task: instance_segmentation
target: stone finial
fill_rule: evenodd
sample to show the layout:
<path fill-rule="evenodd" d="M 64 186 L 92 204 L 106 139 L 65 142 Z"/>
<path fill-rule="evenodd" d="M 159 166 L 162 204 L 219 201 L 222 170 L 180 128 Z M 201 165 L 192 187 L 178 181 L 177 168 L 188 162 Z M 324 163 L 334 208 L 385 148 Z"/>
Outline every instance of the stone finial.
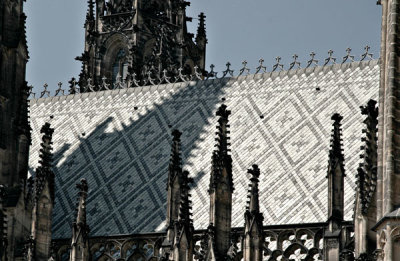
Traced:
<path fill-rule="evenodd" d="M 263 230 L 263 222 L 264 218 L 262 213 L 260 213 L 259 202 L 259 191 L 258 186 L 260 171 L 257 165 L 253 165 L 251 169 L 248 170 L 248 173 L 251 174 L 248 197 L 249 199 L 244 217 L 245 218 L 243 248 L 243 256 L 245 261 L 261 260 L 262 255 L 263 251 L 263 245 L 265 240 L 265 236 Z"/>
<path fill-rule="evenodd" d="M 46 94 L 48 98 L 49 96 L 50 98 L 50 92 L 46 89 L 48 88 L 48 84 L 46 82 L 43 86 L 44 90 L 41 92 L 40 97 L 41 98 L 45 96 Z"/>
<path fill-rule="evenodd" d="M 178 79 L 183 80 L 181 81 L 186 82 L 190 80 L 190 77 L 185 76 L 183 73 L 184 70 L 181 66 L 178 70 Z"/>
<path fill-rule="evenodd" d="M 107 84 L 107 78 L 104 76 L 102 77 L 101 90 L 109 90 L 109 88 L 110 84 Z"/>
<path fill-rule="evenodd" d="M 42 168 L 49 168 L 51 167 L 52 157 L 52 152 L 51 154 L 52 148 L 52 136 L 54 132 L 54 131 L 53 127 L 52 129 L 50 123 L 46 122 L 42 127 L 40 131 L 41 134 L 43 134 L 40 152 L 40 160 L 39 162 Z"/>
<path fill-rule="evenodd" d="M 199 22 L 197 30 L 196 39 L 196 43 L 199 44 L 205 45 L 207 43 L 205 23 L 205 19 L 206 17 L 203 12 L 201 12 L 198 17 L 199 18 Z"/>
<path fill-rule="evenodd" d="M 377 102 L 371 99 L 366 106 L 361 106 L 361 113 L 366 116 L 364 123 L 367 127 L 362 131 L 366 135 L 361 139 L 364 144 L 361 148 L 362 154 L 359 156 L 364 160 L 360 164 L 357 170 L 356 178 L 356 182 L 359 198 L 361 205 L 361 210 L 363 214 L 367 214 L 368 209 L 376 189 L 377 177 L 377 135 L 378 113 L 378 109 L 376 106 Z"/>
<path fill-rule="evenodd" d="M 333 129 L 331 137 L 331 141 L 329 155 L 329 165 L 328 169 L 333 172 L 338 164 L 340 164 L 340 167 L 342 171 L 342 175 L 345 175 L 344 170 L 344 158 L 342 146 L 341 129 L 341 121 L 343 118 L 340 114 L 336 113 L 330 118 L 334 121 L 333 125 Z M 332 174 L 334 174 L 329 172 L 328 171 L 328 176 Z"/>
<path fill-rule="evenodd" d="M 54 174 L 52 170 L 52 143 L 53 145 L 52 138 L 54 129 L 50 127 L 50 123 L 46 122 L 42 127 L 40 132 L 43 134 L 42 139 L 41 147 L 39 156 L 40 160 L 39 161 L 39 165 L 36 169 L 35 184 L 35 200 L 37 200 L 41 193 L 44 187 L 46 182 L 48 182 L 50 190 L 50 195 L 53 202 L 54 202 Z"/>
<path fill-rule="evenodd" d="M 290 65 L 289 70 L 293 69 L 297 64 L 297 68 L 300 68 L 300 64 L 301 66 L 300 62 L 297 61 L 298 57 L 298 56 L 299 55 L 295 54 L 292 56 L 294 60 L 293 61 Z"/>
<path fill-rule="evenodd" d="M 210 191 L 212 191 L 222 178 L 222 172 L 225 167 L 227 175 L 225 178 L 225 182 L 230 186 L 231 190 L 233 190 L 232 165 L 232 161 L 231 156 L 227 153 L 230 151 L 229 146 L 230 145 L 229 140 L 230 139 L 228 135 L 231 132 L 227 129 L 229 128 L 228 122 L 228 118 L 231 113 L 227 108 L 226 104 L 222 104 L 216 112 L 216 116 L 219 116 L 219 124 L 217 127 L 217 139 L 216 137 L 217 144 L 215 145 L 216 149 L 213 153 L 212 160 L 212 166 L 210 187 Z"/>
<path fill-rule="evenodd" d="M 215 66 L 216 65 L 212 64 L 210 66 L 210 71 L 207 75 L 207 79 L 209 78 L 213 78 L 213 77 L 217 78 L 217 74 L 219 73 L 214 71 Z"/>
<path fill-rule="evenodd" d="M 58 96 L 58 94 L 62 93 L 63 96 L 64 94 L 64 90 L 62 88 L 62 82 L 59 82 L 58 84 L 58 88 L 55 93 L 55 96 Z"/>
<path fill-rule="evenodd" d="M 351 48 L 347 48 L 346 51 L 346 56 L 343 57 L 342 64 L 346 62 L 347 60 L 351 60 L 349 61 L 354 62 L 354 56 L 352 55 L 351 54 L 352 49 Z"/>
<path fill-rule="evenodd" d="M 173 183 L 176 176 L 181 175 L 182 171 L 181 150 L 181 142 L 180 138 L 182 134 L 179 130 L 175 129 L 174 129 L 172 133 L 173 138 L 172 141 L 171 151 L 170 158 L 169 169 L 168 186 L 172 186 L 172 182 Z"/>
<path fill-rule="evenodd" d="M 368 59 L 372 60 L 373 54 L 371 53 L 369 53 L 370 48 L 368 45 L 364 47 L 365 53 L 361 55 L 361 57 L 360 61 L 365 61 L 363 60 L 370 58 Z"/>
<path fill-rule="evenodd" d="M 329 56 L 325 60 L 324 66 L 328 65 L 329 62 L 333 62 L 331 63 L 334 64 L 336 63 L 336 58 L 334 57 L 333 56 L 334 51 L 333 50 L 329 50 L 328 53 Z"/>
<path fill-rule="evenodd" d="M 283 70 L 284 67 L 283 64 L 280 64 L 281 59 L 282 58 L 278 56 L 278 57 L 275 58 L 276 62 L 275 66 L 274 64 L 273 67 L 272 71 L 276 71 L 279 67 L 281 69 L 279 70 Z"/>
<path fill-rule="evenodd" d="M 250 71 L 250 70 L 247 66 L 247 62 L 245 59 L 242 63 L 243 67 L 241 68 L 239 72 L 239 76 L 244 75 L 242 74 L 249 75 Z"/>
<path fill-rule="evenodd" d="M 311 59 L 307 62 L 307 64 L 306 68 L 310 67 L 313 63 L 316 67 L 318 64 L 318 60 L 315 59 L 316 54 L 315 52 L 311 52 L 310 55 Z"/>
<path fill-rule="evenodd" d="M 234 70 L 230 69 L 231 64 L 232 63 L 228 62 L 226 64 L 226 69 L 227 70 L 223 71 L 223 77 L 227 77 L 225 76 L 229 75 L 233 77 L 233 74 Z"/>
<path fill-rule="evenodd" d="M 259 213 L 259 191 L 258 187 L 260 172 L 258 165 L 253 165 L 251 169 L 248 170 L 248 173 L 252 175 L 250 179 L 251 183 L 249 186 L 250 187 L 248 196 L 249 200 L 246 209 L 252 213 Z"/>
<path fill-rule="evenodd" d="M 89 91 L 88 90 L 92 92 L 96 91 L 95 90 L 95 85 L 91 82 L 93 81 L 92 78 L 89 77 L 87 80 L 87 85 L 85 89 L 84 87 L 85 91 Z"/>
<path fill-rule="evenodd" d="M 267 72 L 266 71 L 266 66 L 263 65 L 264 61 L 263 57 L 262 59 L 261 57 L 259 60 L 259 65 L 256 69 L 256 74 L 260 72 L 261 71 L 263 73 Z"/>
<path fill-rule="evenodd" d="M 327 176 L 328 180 L 328 220 L 331 222 L 332 226 L 330 226 L 331 232 L 340 227 L 340 223 L 343 219 L 344 213 L 344 179 L 345 175 L 344 162 L 344 158 L 342 146 L 341 129 L 341 121 L 343 117 L 340 114 L 336 113 L 332 116 L 333 124 L 333 128 L 331 137 L 331 141 L 329 155 Z"/>

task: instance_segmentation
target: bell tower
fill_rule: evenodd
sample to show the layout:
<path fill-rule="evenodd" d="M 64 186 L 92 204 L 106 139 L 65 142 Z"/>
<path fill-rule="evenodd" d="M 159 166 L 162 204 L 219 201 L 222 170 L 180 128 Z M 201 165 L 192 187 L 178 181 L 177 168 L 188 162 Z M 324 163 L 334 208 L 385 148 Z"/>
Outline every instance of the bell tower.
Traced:
<path fill-rule="evenodd" d="M 205 28 L 205 17 L 203 13 L 199 17 L 199 26 L 196 38 L 187 31 L 186 23 L 193 19 L 186 16 L 186 8 L 190 3 L 182 0 L 88 0 L 88 10 L 85 23 L 85 48 L 83 54 L 75 59 L 82 61 L 82 69 L 79 79 L 80 86 L 85 86 L 89 83 L 95 86 L 101 84 L 103 80 L 112 85 L 118 81 L 128 80 L 134 75 L 137 80 L 147 78 L 150 71 L 153 77 L 162 76 L 166 71 L 169 76 L 178 75 L 178 69 L 182 68 L 186 74 L 194 73 L 194 66 L 198 67 L 200 72 L 204 72 L 205 62 L 206 37 Z"/>

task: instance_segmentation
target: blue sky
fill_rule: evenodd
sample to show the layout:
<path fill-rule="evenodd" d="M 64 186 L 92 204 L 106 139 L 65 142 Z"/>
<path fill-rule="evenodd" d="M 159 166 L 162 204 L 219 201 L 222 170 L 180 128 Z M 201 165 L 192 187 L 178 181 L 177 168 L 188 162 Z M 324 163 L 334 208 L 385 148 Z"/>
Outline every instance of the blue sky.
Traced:
<path fill-rule="evenodd" d="M 237 74 L 243 60 L 247 60 L 253 73 L 260 57 L 264 59 L 267 70 L 271 70 L 277 56 L 281 57 L 286 70 L 292 60 L 292 54 L 298 54 L 302 67 L 309 58 L 309 53 L 313 51 L 317 54 L 316 58 L 322 62 L 328 55 L 328 50 L 334 50 L 334 57 L 341 61 L 347 47 L 351 47 L 358 61 L 365 45 L 369 45 L 375 58 L 379 57 L 381 7 L 376 5 L 376 0 L 245 0 L 193 0 L 187 11 L 188 16 L 196 17 L 201 12 L 205 12 L 208 38 L 206 64 L 216 64 L 216 71 L 223 71 L 227 61 L 231 62 Z M 82 53 L 84 42 L 84 31 L 83 27 L 87 6 L 86 0 L 30 0 L 25 3 L 25 11 L 28 17 L 27 24 L 28 45 L 30 57 L 27 67 L 27 82 L 37 90 L 41 90 L 44 83 L 48 83 L 53 95 L 59 81 L 67 88 L 70 77 L 78 77 L 81 64 L 73 59 Z M 198 21 L 194 19 L 188 26 L 190 31 L 195 33 Z"/>

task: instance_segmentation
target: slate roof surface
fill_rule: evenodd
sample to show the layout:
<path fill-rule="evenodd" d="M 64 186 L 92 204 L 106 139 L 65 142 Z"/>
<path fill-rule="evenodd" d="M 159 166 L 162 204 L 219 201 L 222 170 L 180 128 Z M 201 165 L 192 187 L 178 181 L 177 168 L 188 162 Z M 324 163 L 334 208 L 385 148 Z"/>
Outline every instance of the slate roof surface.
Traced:
<path fill-rule="evenodd" d="M 332 127 L 331 115 L 336 112 L 343 115 L 343 138 L 346 169 L 345 191 L 346 219 L 350 220 L 352 216 L 354 189 L 354 178 L 359 159 L 361 141 L 362 119 L 359 107 L 372 98 L 378 99 L 379 73 L 378 60 L 327 66 L 202 81 L 162 85 L 35 99 L 30 101 L 31 120 L 33 141 L 31 146 L 30 171 L 34 170 L 38 163 L 41 126 L 48 120 L 54 129 L 54 171 L 56 179 L 56 199 L 53 221 L 53 238 L 66 238 L 71 236 L 71 223 L 75 214 L 76 191 L 74 186 L 83 176 L 89 183 L 88 220 L 92 236 L 98 236 L 159 231 L 163 229 L 166 209 L 166 185 L 172 129 L 177 127 L 182 133 L 183 167 L 189 171 L 196 181 L 192 191 L 194 222 L 196 228 L 206 228 L 208 224 L 209 200 L 207 191 L 217 122 L 215 111 L 224 102 L 232 112 L 230 117 L 234 183 L 235 188 L 233 200 L 233 226 L 243 226 L 245 205 L 248 183 L 247 170 L 253 164 L 258 164 L 261 171 L 260 181 L 261 209 L 265 217 L 265 224 L 309 223 L 327 221 L 327 182 L 326 178 L 330 135 Z"/>

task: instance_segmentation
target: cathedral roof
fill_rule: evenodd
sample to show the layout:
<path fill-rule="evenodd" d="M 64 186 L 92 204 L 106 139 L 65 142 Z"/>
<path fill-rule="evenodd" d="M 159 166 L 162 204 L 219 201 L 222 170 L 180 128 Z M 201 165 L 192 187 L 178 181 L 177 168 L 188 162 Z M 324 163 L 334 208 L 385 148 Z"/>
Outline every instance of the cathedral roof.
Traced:
<path fill-rule="evenodd" d="M 363 116 L 359 113 L 359 107 L 366 104 L 368 99 L 378 99 L 379 73 L 378 61 L 375 60 L 235 77 L 149 86 L 36 99 L 30 101 L 32 136 L 31 156 L 29 160 L 31 172 L 36 168 L 41 138 L 40 129 L 45 122 L 50 122 L 54 129 L 54 167 L 56 194 L 53 222 L 53 238 L 70 238 L 75 206 L 75 184 L 82 178 L 86 179 L 90 188 L 87 205 L 87 220 L 92 236 L 98 236 L 159 231 L 163 229 L 166 212 L 166 188 L 172 129 L 181 130 L 183 168 L 189 171 L 195 182 L 192 187 L 193 217 L 195 229 L 206 228 L 209 221 L 209 197 L 207 191 L 209 186 L 212 157 L 217 119 L 215 112 L 223 102 L 232 113 L 230 117 L 232 168 L 235 189 L 233 197 L 233 226 L 243 226 L 248 184 L 247 169 L 256 163 L 261 171 L 259 187 L 260 199 L 260 209 L 265 218 L 264 225 L 321 222 L 327 220 L 327 179 L 328 155 L 332 115 L 339 112 L 342 116 L 343 142 L 346 169 L 345 188 L 345 219 L 350 220 L 353 208 L 356 170 L 359 162 Z"/>

